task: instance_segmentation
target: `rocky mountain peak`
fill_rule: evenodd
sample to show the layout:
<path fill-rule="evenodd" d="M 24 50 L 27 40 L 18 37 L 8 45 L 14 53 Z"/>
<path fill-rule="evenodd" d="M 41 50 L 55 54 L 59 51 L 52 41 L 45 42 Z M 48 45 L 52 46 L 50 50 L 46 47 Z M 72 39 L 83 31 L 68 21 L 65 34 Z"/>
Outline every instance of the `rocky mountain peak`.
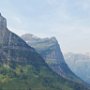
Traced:
<path fill-rule="evenodd" d="M 0 12 L 0 49 L 1 47 L 5 48 L 9 48 L 7 47 L 11 48 L 15 48 L 18 47 L 16 48 L 23 47 L 21 48 L 27 47 L 31 47 L 29 46 L 25 43 L 27 42 L 24 42 L 22 39 L 18 38 L 20 37 L 10 31 L 7 27 L 7 22 L 6 18 L 4 18 L 1 14 Z M 33 48 L 31 48 L 31 49 L 32 49 Z"/>
<path fill-rule="evenodd" d="M 51 37 L 51 40 L 56 41 L 57 41 L 55 37 Z"/>
<path fill-rule="evenodd" d="M 46 44 L 46 43 L 50 45 L 51 47 L 51 44 L 55 44 L 54 45 L 58 43 L 57 39 L 55 37 L 47 38 L 49 37 L 45 38 L 41 38 L 32 34 L 25 34 L 21 36 L 26 42 L 26 43 L 31 45 L 32 47 L 34 43 L 34 45 L 38 43 Z M 44 44 L 44 46 L 45 46 L 45 45 Z"/>
<path fill-rule="evenodd" d="M 57 39 L 55 37 L 47 38 L 39 38 L 39 41 L 37 37 L 37 40 L 36 40 L 32 38 L 32 41 L 31 38 L 28 38 L 32 36 L 29 36 L 27 37 L 26 33 L 25 35 L 22 35 L 22 39 L 26 41 L 28 45 L 33 46 L 31 47 L 35 48 L 36 51 L 43 57 L 45 61 L 53 71 L 54 71 L 60 75 L 65 78 L 70 78 L 68 79 L 73 78 L 77 79 L 75 78 L 77 78 L 72 72 L 67 65 L 64 59 L 60 46 L 58 43 Z M 27 41 L 28 39 L 28 43 Z"/>
<path fill-rule="evenodd" d="M 5 38 L 8 39 L 7 36 L 8 33 L 6 32 L 8 32 L 7 27 L 7 21 L 1 14 L 0 12 L 0 46 L 5 42 Z"/>
<path fill-rule="evenodd" d="M 5 30 L 3 29 L 7 28 L 7 22 L 6 18 L 4 18 L 1 14 L 0 12 L 0 30 Z"/>

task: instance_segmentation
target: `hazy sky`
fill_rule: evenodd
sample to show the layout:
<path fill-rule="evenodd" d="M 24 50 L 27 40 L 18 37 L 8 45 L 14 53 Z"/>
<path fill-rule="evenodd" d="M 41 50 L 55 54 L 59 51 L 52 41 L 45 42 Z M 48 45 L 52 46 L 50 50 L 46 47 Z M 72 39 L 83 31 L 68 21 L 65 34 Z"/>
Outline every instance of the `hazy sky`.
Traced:
<path fill-rule="evenodd" d="M 6 16 L 8 23 L 8 28 L 12 31 L 18 34 L 19 35 L 21 35 L 25 33 L 31 33 L 41 37 L 48 37 L 55 36 L 59 42 L 62 50 L 64 52 L 76 52 L 80 53 L 81 51 L 82 53 L 89 52 L 90 50 L 90 0 L 0 0 L 0 11 L 5 18 Z"/>

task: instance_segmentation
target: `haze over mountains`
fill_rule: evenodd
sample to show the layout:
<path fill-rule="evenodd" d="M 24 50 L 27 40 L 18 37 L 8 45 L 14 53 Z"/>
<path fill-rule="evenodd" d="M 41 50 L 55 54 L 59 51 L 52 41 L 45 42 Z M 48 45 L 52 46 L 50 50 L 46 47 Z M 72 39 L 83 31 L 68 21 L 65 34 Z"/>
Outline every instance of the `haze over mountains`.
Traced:
<path fill-rule="evenodd" d="M 30 46 L 23 40 L 20 37 L 8 30 L 7 25 L 6 19 L 0 14 L 0 90 L 33 90 L 90 90 L 85 84 L 78 79 L 79 80 L 78 83 L 76 79 L 76 81 L 72 81 L 65 78 L 61 76 L 56 74 L 56 73 L 51 70 L 45 62 L 43 58 L 37 53 L 35 49 Z M 63 56 L 59 57 L 62 58 L 62 57 Z"/>
<path fill-rule="evenodd" d="M 64 54 L 65 59 L 67 63 L 71 69 L 76 75 L 80 77 L 85 81 L 90 84 L 90 55 L 85 54 L 71 53 L 66 53 L 68 54 Z"/>
<path fill-rule="evenodd" d="M 69 68 L 65 62 L 64 58 L 59 45 L 58 42 L 55 37 L 48 38 L 44 38 L 42 39 L 38 37 L 31 34 L 25 34 L 21 36 L 23 40 L 25 40 L 27 44 L 33 47 L 33 49 L 34 47 L 36 51 L 43 57 L 45 61 L 49 66 L 50 68 L 61 76 L 65 78 L 73 80 L 72 79 L 72 78 L 76 80 L 78 80 L 77 75 L 76 77 L 74 73 L 72 73 L 72 72 Z"/>

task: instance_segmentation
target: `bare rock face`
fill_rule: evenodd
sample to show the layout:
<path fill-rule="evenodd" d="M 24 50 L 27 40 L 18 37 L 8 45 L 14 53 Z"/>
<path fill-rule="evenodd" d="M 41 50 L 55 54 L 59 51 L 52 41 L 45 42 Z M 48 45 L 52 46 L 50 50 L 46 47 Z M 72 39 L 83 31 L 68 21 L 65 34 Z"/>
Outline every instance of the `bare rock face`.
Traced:
<path fill-rule="evenodd" d="M 3 29 L 7 28 L 7 22 L 5 18 L 1 15 L 1 12 L 0 14 L 0 29 Z"/>
<path fill-rule="evenodd" d="M 7 22 L 5 18 L 1 15 L 1 12 L 0 14 L 0 43 L 3 43 L 3 39 L 5 35 L 7 26 Z"/>
<path fill-rule="evenodd" d="M 37 61 L 39 57 L 39 60 L 41 60 L 40 62 L 43 63 L 45 62 L 42 60 L 40 59 L 42 59 L 39 54 L 37 54 L 35 50 L 28 45 L 27 46 L 26 42 L 23 41 L 20 37 L 8 30 L 7 26 L 7 22 L 5 18 L 0 14 L 0 64 L 7 63 L 8 62 L 9 63 L 13 62 L 22 63 L 28 63 L 26 64 L 31 63 L 35 62 L 31 60 L 36 60 L 37 57 Z M 39 61 L 38 60 L 37 64 L 39 62 Z"/>
<path fill-rule="evenodd" d="M 76 75 L 72 73 L 72 72 L 67 65 L 65 61 L 59 45 L 58 42 L 55 37 L 49 38 L 45 38 L 41 39 L 31 34 L 24 34 L 26 35 L 22 35 L 22 39 L 26 41 L 28 45 L 29 45 L 35 48 L 38 53 L 44 58 L 46 63 L 48 64 L 50 68 L 61 76 L 65 77 L 63 78 L 72 79 L 72 78 L 74 79 L 72 80 L 77 79 Z"/>
<path fill-rule="evenodd" d="M 23 45 L 22 43 L 23 39 L 22 41 L 18 36 L 11 32 L 7 29 L 7 22 L 5 18 L 0 14 L 0 45 L 5 46 L 5 45 L 12 46 L 16 46 L 20 45 L 18 44 Z M 13 42 L 17 41 L 16 42 L 16 43 Z M 24 43 L 25 45 L 25 42 Z"/>
<path fill-rule="evenodd" d="M 13 86 L 15 86 L 15 90 L 33 90 L 37 89 L 42 90 L 67 90 L 65 89 L 70 90 L 89 90 L 85 84 L 78 79 L 78 80 L 77 84 L 76 81 L 74 82 L 71 81 L 66 79 L 61 76 L 57 75 L 56 73 L 51 70 L 45 62 L 43 58 L 35 51 L 35 49 L 30 46 L 23 40 L 18 36 L 7 29 L 7 25 L 6 20 L 5 18 L 1 16 L 1 13 L 0 16 L 0 90 L 5 90 L 5 89 L 9 90 L 13 90 Z M 56 42 L 55 38 L 49 39 L 51 40 L 45 39 L 43 42 L 43 40 L 41 41 L 38 37 L 39 43 L 38 43 L 37 47 L 41 47 L 39 49 L 41 52 L 41 49 L 42 47 L 44 52 L 46 49 L 45 56 L 47 62 L 52 61 L 50 65 L 56 65 L 52 63 L 54 62 L 53 57 L 56 61 L 57 58 L 63 59 L 63 56 L 57 57 L 59 48 L 56 48 L 59 46 L 54 44 L 57 44 L 52 42 Z M 63 67 L 65 65 L 63 65 L 61 69 L 64 71 L 65 69 L 68 71 L 66 68 L 62 69 Z M 36 37 L 34 37 L 35 39 L 31 42 L 35 43 L 36 38 Z M 59 63 L 57 59 L 56 66 L 58 62 Z M 44 54 L 45 53 L 42 53 L 42 57 Z M 45 49 L 43 46 L 43 45 L 46 47 Z M 63 64 L 64 64 L 64 62 L 61 60 Z M 42 43 L 42 44 L 38 44 L 40 43 Z M 19 74 L 18 72 L 19 70 Z M 50 42 L 47 42 L 48 41 Z M 52 60 L 49 60 L 50 59 Z M 64 76 L 64 73 L 63 74 Z"/>

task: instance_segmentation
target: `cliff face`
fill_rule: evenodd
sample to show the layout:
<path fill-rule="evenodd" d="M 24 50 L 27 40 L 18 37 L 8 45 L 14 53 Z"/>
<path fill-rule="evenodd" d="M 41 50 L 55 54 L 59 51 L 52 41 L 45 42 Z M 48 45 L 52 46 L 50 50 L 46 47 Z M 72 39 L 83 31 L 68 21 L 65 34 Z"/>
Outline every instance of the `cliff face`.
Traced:
<path fill-rule="evenodd" d="M 82 82 L 78 82 L 76 83 L 66 79 L 60 76 L 59 76 L 50 69 L 44 61 L 42 57 L 31 47 L 26 44 L 22 39 L 13 33 L 8 30 L 6 24 L 5 20 L 0 14 L 0 27 L 1 25 L 0 32 L 0 90 L 33 90 L 63 90 L 89 90 Z M 55 55 L 55 54 L 56 53 L 52 54 Z"/>
<path fill-rule="evenodd" d="M 0 14 L 0 42 L 2 45 L 3 41 L 4 35 L 6 32 L 7 24 L 6 26 L 7 23 L 5 18 L 1 16 L 1 12 Z"/>
<path fill-rule="evenodd" d="M 5 18 L 1 15 L 1 12 L 0 15 L 0 30 L 3 29 L 5 29 L 7 26 L 7 22 Z"/>
<path fill-rule="evenodd" d="M 1 60 L 0 64 L 5 64 L 13 62 L 22 63 L 28 64 L 31 63 L 33 64 L 37 63 L 37 65 L 42 63 L 43 65 L 44 63 L 44 59 L 43 61 L 41 57 L 38 53 L 37 54 L 35 50 L 26 44 L 26 42 L 25 42 L 19 37 L 15 34 L 11 32 L 7 29 L 7 25 L 6 20 L 3 16 L 0 15 L 0 62 Z M 34 60 L 36 60 L 35 63 L 34 62 Z"/>
<path fill-rule="evenodd" d="M 27 43 L 28 44 L 36 49 L 39 54 L 40 52 L 40 55 L 44 58 L 46 63 L 48 64 L 51 69 L 52 67 L 52 70 L 59 74 L 61 76 L 68 79 L 73 80 L 75 79 L 76 81 L 78 79 L 75 74 L 73 74 L 71 70 L 69 68 L 65 62 L 64 58 L 59 45 L 58 42 L 55 37 L 49 38 L 47 38 L 41 39 L 37 37 L 30 34 L 24 34 L 26 35 L 22 35 L 23 41 L 24 39 Z"/>

